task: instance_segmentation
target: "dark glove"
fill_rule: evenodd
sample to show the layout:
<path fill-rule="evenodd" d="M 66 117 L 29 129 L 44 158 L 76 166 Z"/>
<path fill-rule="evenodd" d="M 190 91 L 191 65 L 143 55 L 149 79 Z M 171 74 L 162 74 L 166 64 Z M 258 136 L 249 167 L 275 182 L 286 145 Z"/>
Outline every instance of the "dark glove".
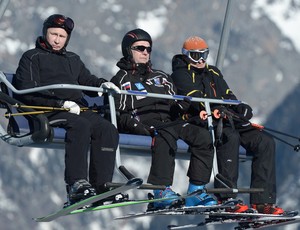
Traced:
<path fill-rule="evenodd" d="M 228 94 L 224 95 L 221 96 L 225 99 L 232 100 L 237 100 L 236 96 L 230 91 Z"/>
<path fill-rule="evenodd" d="M 170 112 L 172 119 L 176 119 L 182 115 L 186 112 L 187 112 L 190 107 L 191 103 L 191 101 L 188 97 L 184 97 L 184 100 L 177 101 L 172 103 L 170 110 Z"/>
<path fill-rule="evenodd" d="M 191 101 L 188 97 L 184 97 L 184 99 L 179 101 L 177 101 L 177 105 L 181 111 L 183 113 L 187 111 L 189 110 L 187 109 L 189 109 L 191 105 Z"/>
<path fill-rule="evenodd" d="M 226 116 L 226 113 L 228 110 L 225 106 L 221 105 L 215 105 L 217 106 L 213 106 L 211 109 L 212 112 L 215 118 L 218 119 L 222 117 L 223 118 L 227 117 Z"/>
<path fill-rule="evenodd" d="M 238 113 L 240 117 L 246 119 L 246 120 L 250 120 L 253 116 L 253 112 L 252 108 L 248 105 L 243 103 L 239 104 L 238 104 L 236 108 L 236 112 Z"/>
<path fill-rule="evenodd" d="M 131 133 L 141 135 L 146 135 L 150 136 L 151 135 L 150 131 L 150 127 L 146 125 L 145 125 L 133 118 L 128 121 L 127 126 L 129 130 L 127 130 Z"/>
<path fill-rule="evenodd" d="M 191 117 L 188 121 L 189 123 L 194 124 L 198 126 L 207 127 L 208 122 L 206 121 L 208 120 L 204 120 L 199 117 L 200 116 L 194 116 L 196 117 Z"/>

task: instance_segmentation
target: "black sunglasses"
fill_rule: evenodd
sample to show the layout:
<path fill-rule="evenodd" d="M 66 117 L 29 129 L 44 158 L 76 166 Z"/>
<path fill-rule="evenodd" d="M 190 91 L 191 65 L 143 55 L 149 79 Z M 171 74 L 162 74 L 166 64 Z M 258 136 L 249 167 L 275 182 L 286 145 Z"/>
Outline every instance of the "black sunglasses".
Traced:
<path fill-rule="evenodd" d="M 147 52 L 150 53 L 151 53 L 152 49 L 151 47 L 141 46 L 143 45 L 139 46 L 134 46 L 130 48 L 133 50 L 134 50 L 142 52 L 146 49 Z"/>

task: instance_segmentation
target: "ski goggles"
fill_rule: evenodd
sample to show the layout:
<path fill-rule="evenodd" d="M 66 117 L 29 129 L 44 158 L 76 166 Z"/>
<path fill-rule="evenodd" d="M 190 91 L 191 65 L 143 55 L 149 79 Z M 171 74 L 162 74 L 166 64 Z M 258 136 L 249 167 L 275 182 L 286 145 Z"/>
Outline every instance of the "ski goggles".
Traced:
<path fill-rule="evenodd" d="M 147 53 L 151 53 L 152 49 L 151 45 L 150 47 L 142 46 L 143 45 L 139 46 L 135 46 L 131 47 L 132 50 L 141 51 L 139 52 L 144 52 L 145 48 L 147 52 Z"/>
<path fill-rule="evenodd" d="M 194 62 L 196 62 L 196 63 L 200 61 L 201 60 L 207 61 L 205 60 L 208 58 L 209 50 L 208 48 L 203 50 L 187 50 L 183 48 L 182 49 L 182 53 L 188 57 L 188 58 Z"/>
<path fill-rule="evenodd" d="M 55 14 L 52 20 L 52 26 L 57 26 L 63 28 L 69 33 L 71 33 L 74 27 L 74 23 L 72 19 L 68 17 L 66 17 L 62 15 L 56 15 L 55 17 Z"/>

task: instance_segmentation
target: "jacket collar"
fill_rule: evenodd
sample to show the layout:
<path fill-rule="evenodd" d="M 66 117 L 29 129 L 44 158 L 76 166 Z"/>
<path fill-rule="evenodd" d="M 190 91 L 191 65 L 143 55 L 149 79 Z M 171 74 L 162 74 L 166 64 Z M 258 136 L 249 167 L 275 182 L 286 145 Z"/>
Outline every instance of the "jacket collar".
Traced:
<path fill-rule="evenodd" d="M 51 53 L 61 54 L 62 55 L 66 54 L 66 49 L 65 47 L 58 51 L 54 50 L 53 49 L 51 45 L 41 36 L 37 38 L 36 43 L 36 48 L 39 48 Z"/>

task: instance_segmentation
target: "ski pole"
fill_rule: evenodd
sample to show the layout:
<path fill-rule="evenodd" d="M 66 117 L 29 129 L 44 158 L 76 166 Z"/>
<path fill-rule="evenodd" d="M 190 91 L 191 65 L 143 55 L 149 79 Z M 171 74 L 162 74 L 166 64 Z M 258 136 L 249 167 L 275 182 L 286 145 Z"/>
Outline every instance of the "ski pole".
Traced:
<path fill-rule="evenodd" d="M 283 132 L 268 128 L 262 125 L 256 124 L 249 121 L 249 120 L 242 117 L 241 117 L 235 113 L 232 112 L 227 110 L 222 111 L 226 114 L 233 117 L 245 122 L 249 123 L 252 127 L 260 130 L 264 132 L 270 136 L 292 147 L 293 147 L 294 151 L 298 151 L 297 152 L 300 150 L 300 146 L 299 144 L 295 145 L 293 145 L 290 143 L 266 131 L 274 132 L 288 137 L 296 139 L 299 141 L 300 141 L 300 138 Z M 215 117 L 218 118 L 218 116 Z"/>
<path fill-rule="evenodd" d="M 264 126 L 259 125 L 263 128 L 262 129 L 272 132 L 280 134 L 291 138 L 298 139 L 296 140 L 300 141 L 300 137 L 297 137 L 283 132 L 279 131 L 269 128 L 268 128 Z"/>
<path fill-rule="evenodd" d="M 153 128 L 156 130 L 158 130 L 174 126 L 179 124 L 190 123 L 196 118 L 198 117 L 196 116 L 197 117 L 193 117 L 186 119 L 188 120 L 183 120 L 183 119 L 172 121 L 165 124 L 159 125 Z"/>
<path fill-rule="evenodd" d="M 270 136 L 288 145 L 294 148 L 294 151 L 298 152 L 300 150 L 300 146 L 299 144 L 295 145 L 293 145 L 290 143 L 274 135 L 270 133 L 265 130 L 261 130 L 263 131 L 269 135 Z"/>
<path fill-rule="evenodd" d="M 3 116 L 10 118 L 8 117 L 14 116 L 18 116 L 33 115 L 48 113 L 51 112 L 56 111 L 58 110 L 45 110 L 43 111 L 33 111 L 27 112 L 11 113 L 7 113 Z M 63 111 L 69 111 L 69 109 L 62 109 L 64 110 L 60 110 Z M 91 111 L 96 112 L 97 112 L 99 111 L 93 110 Z M 82 112 L 87 110 L 80 110 Z"/>
<path fill-rule="evenodd" d="M 37 106 L 30 106 L 18 104 L 14 104 L 16 105 L 12 105 L 13 107 L 18 108 L 33 109 L 40 110 L 40 109 L 44 111 L 33 111 L 27 112 L 11 113 L 7 113 L 3 116 L 7 117 L 16 116 L 33 115 L 46 113 L 56 111 L 68 111 L 71 109 L 55 107 Z M 81 108 L 80 109 L 81 113 L 82 112 L 90 109 L 91 108 L 85 107 Z M 91 110 L 94 112 L 98 112 L 98 110 L 92 109 Z"/>
<path fill-rule="evenodd" d="M 10 118 L 12 116 L 21 116 L 30 115 L 34 115 L 41 114 L 49 112 L 54 112 L 52 111 L 30 111 L 32 112 L 28 112 L 12 113 L 6 113 L 4 116 L 8 118 Z"/>
<path fill-rule="evenodd" d="M 65 108 L 59 107 L 55 107 L 41 106 L 37 106 L 29 105 L 31 106 L 27 105 L 26 105 L 17 104 L 13 105 L 13 107 L 20 108 L 27 108 L 39 110 L 49 110 L 56 111 L 54 110 L 62 111 L 66 111 L 70 110 Z M 89 109 L 88 107 L 84 107 L 79 109 L 82 111 L 84 111 Z"/>
<path fill-rule="evenodd" d="M 260 130 L 265 130 L 276 133 L 292 138 L 297 139 L 299 141 L 300 141 L 300 137 L 297 137 L 283 132 L 279 131 L 266 127 L 262 125 L 256 124 L 251 122 L 247 119 L 241 117 L 234 113 L 227 110 L 225 113 L 229 112 L 231 116 L 232 115 L 236 118 L 241 119 L 243 121 L 248 122 L 255 128 L 262 129 Z"/>

